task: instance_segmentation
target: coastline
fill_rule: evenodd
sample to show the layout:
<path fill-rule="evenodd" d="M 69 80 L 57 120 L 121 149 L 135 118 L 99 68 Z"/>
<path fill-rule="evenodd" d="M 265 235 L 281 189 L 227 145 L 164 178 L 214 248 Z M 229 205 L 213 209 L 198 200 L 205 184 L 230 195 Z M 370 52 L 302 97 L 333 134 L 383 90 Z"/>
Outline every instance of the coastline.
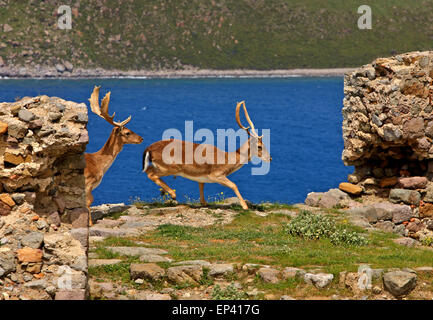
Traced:
<path fill-rule="evenodd" d="M 170 70 L 160 70 L 156 71 L 146 70 L 132 70 L 128 71 L 118 70 L 106 70 L 101 68 L 87 69 L 79 68 L 67 70 L 59 70 L 54 67 L 40 67 L 31 68 L 30 67 L 4 67 L 0 68 L 0 79 L 21 79 L 25 78 L 36 79 L 75 79 L 98 78 L 144 78 L 142 79 L 163 78 L 171 79 L 180 78 L 263 78 L 306 77 L 341 77 L 348 72 L 354 70 L 354 68 L 335 68 L 313 69 L 291 69 L 269 70 L 222 70 L 200 69 Z"/>

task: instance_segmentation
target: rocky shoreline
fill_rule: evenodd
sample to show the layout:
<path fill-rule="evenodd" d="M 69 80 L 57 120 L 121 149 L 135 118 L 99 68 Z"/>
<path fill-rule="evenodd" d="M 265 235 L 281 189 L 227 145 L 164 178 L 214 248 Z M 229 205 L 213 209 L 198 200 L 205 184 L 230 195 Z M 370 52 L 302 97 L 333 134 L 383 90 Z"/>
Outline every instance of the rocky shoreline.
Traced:
<path fill-rule="evenodd" d="M 127 70 L 108 70 L 100 68 L 89 69 L 79 68 L 75 68 L 71 63 L 67 62 L 57 64 L 54 66 L 43 66 L 37 65 L 33 67 L 15 66 L 4 66 L 0 67 L 0 78 L 40 78 L 44 79 L 57 78 L 77 79 L 88 78 L 221 78 L 227 77 L 230 78 L 249 78 L 286 77 L 342 77 L 344 74 L 353 70 L 353 68 L 305 69 L 269 70 L 220 70 L 200 69 L 192 68 L 180 70 Z"/>

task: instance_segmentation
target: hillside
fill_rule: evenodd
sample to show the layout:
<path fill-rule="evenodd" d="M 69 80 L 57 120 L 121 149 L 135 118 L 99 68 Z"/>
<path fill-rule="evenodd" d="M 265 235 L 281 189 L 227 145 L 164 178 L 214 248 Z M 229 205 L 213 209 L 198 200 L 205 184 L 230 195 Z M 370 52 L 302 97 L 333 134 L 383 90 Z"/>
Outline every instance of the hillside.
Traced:
<path fill-rule="evenodd" d="M 152 70 L 188 68 L 192 66 L 203 69 L 246 69 L 265 70 L 276 69 L 353 67 L 368 63 L 376 57 L 416 50 L 427 50 L 432 48 L 433 32 L 433 1 L 378 0 L 371 4 L 373 15 L 373 30 L 359 30 L 357 26 L 359 1 L 330 0 L 324 4 L 322 0 L 223 0 L 219 1 L 183 0 L 149 0 L 145 1 L 103 0 L 72 1 L 72 30 L 60 30 L 57 26 L 57 9 L 65 1 L 51 0 L 42 1 L 0 0 L 0 65 L 13 66 L 24 65 L 28 67 L 39 65 L 53 66 L 57 63 L 71 62 L 74 67 L 129 70 L 142 69 Z"/>

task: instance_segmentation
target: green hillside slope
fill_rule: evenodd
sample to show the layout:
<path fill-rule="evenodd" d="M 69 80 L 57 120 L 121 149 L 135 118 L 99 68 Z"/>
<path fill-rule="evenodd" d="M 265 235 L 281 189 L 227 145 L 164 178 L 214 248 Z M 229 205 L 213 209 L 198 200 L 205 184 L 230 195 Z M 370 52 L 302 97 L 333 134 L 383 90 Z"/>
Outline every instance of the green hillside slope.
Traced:
<path fill-rule="evenodd" d="M 130 70 L 139 69 L 181 69 L 187 66 L 214 69 L 257 69 L 351 67 L 362 65 L 377 57 L 415 50 L 428 50 L 433 48 L 433 1 L 381 0 L 370 1 L 373 14 L 373 30 L 359 30 L 357 26 L 358 15 L 357 8 L 365 2 L 348 0 L 178 0 L 101 0 L 71 1 L 73 20 L 71 30 L 60 30 L 57 26 L 57 8 L 68 1 L 44 0 L 0 0 L 0 56 L 7 65 L 50 65 L 67 60 L 80 67 Z"/>

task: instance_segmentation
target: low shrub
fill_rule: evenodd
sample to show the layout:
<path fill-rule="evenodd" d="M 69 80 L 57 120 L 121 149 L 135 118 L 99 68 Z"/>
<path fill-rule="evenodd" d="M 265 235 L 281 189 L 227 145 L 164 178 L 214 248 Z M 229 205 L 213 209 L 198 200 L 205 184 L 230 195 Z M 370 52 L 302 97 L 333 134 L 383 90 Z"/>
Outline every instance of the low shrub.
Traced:
<path fill-rule="evenodd" d="M 212 295 L 212 299 L 215 300 L 244 300 L 248 298 L 246 293 L 237 289 L 234 284 L 234 283 L 229 284 L 225 289 L 222 289 L 218 284 L 213 288 Z"/>
<path fill-rule="evenodd" d="M 353 231 L 350 231 L 344 228 L 337 228 L 337 230 L 329 236 L 331 242 L 335 245 L 343 245 L 362 246 L 368 244 L 368 240 L 366 239 L 358 233 Z"/>
<path fill-rule="evenodd" d="M 433 237 L 425 237 L 422 241 L 421 239 L 421 243 L 425 246 L 433 246 Z"/>
<path fill-rule="evenodd" d="M 348 245 L 359 246 L 367 244 L 368 242 L 365 238 L 358 233 L 337 225 L 331 217 L 320 214 L 314 214 L 308 211 L 301 211 L 299 215 L 288 223 L 285 231 L 294 236 L 298 236 L 309 239 L 313 239 L 329 238 L 334 245 Z"/>

